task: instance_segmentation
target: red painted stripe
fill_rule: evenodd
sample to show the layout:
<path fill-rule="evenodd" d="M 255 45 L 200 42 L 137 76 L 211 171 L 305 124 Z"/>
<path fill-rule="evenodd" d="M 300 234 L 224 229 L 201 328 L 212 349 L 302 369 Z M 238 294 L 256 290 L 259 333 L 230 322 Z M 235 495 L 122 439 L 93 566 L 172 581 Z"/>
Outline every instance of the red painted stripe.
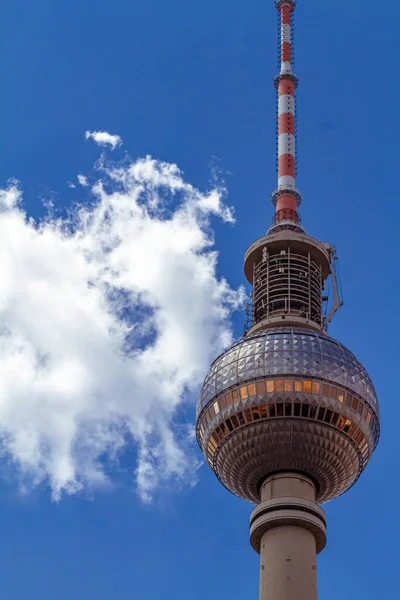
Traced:
<path fill-rule="evenodd" d="M 291 44 L 288 42 L 283 42 L 281 45 L 281 62 L 291 62 Z"/>
<path fill-rule="evenodd" d="M 295 94 L 295 89 L 294 82 L 290 79 L 283 78 L 279 83 L 278 90 L 278 94 L 279 96 L 287 94 L 292 95 L 294 98 Z"/>
<path fill-rule="evenodd" d="M 295 130 L 295 120 L 293 115 L 289 113 L 285 113 L 278 116 L 278 133 L 279 135 L 284 133 L 293 134 L 294 136 Z"/>
<path fill-rule="evenodd" d="M 296 211 L 297 211 L 297 203 L 296 198 L 294 195 L 290 194 L 284 194 L 277 199 L 276 212 L 283 209 L 290 209 Z"/>
<path fill-rule="evenodd" d="M 284 220 L 290 220 L 299 223 L 300 220 L 299 217 L 297 210 L 288 208 L 284 208 L 277 211 L 275 217 L 275 222 L 278 223 Z"/>
<path fill-rule="evenodd" d="M 295 159 L 293 155 L 283 154 L 278 157 L 278 178 L 284 176 L 288 176 L 295 177 Z"/>
<path fill-rule="evenodd" d="M 291 10 L 290 6 L 286 4 L 282 6 L 281 11 L 281 18 L 282 24 L 290 24 Z"/>

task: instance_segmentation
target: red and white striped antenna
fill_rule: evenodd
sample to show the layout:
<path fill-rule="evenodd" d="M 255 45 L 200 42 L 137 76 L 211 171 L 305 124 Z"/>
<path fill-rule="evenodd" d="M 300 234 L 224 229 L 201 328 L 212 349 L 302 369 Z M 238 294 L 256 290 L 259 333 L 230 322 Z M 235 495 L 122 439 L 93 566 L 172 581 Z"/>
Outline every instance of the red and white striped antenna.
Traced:
<path fill-rule="evenodd" d="M 301 230 L 300 218 L 298 212 L 298 208 L 301 203 L 301 195 L 296 186 L 296 138 L 295 91 L 298 84 L 298 80 L 292 69 L 293 57 L 292 43 L 293 39 L 293 15 L 296 5 L 296 0 L 276 0 L 275 2 L 279 15 L 280 53 L 280 70 L 274 81 L 278 96 L 278 127 L 277 131 L 278 173 L 278 186 L 272 195 L 272 202 L 276 208 L 274 219 L 273 229 L 280 228 L 289 228 Z"/>

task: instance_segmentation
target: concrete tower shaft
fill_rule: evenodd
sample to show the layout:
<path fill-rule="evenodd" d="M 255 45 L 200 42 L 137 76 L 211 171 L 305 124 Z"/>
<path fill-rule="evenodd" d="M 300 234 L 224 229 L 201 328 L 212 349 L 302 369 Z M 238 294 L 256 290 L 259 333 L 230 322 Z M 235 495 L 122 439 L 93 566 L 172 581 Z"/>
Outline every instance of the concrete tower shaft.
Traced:
<path fill-rule="evenodd" d="M 317 600 L 317 587 L 316 556 L 326 545 L 326 522 L 325 513 L 315 502 L 316 489 L 312 480 L 300 474 L 288 472 L 269 477 L 263 484 L 261 490 L 261 502 L 251 515 L 250 524 L 250 541 L 252 546 L 260 555 L 260 599 L 277 600 Z"/>

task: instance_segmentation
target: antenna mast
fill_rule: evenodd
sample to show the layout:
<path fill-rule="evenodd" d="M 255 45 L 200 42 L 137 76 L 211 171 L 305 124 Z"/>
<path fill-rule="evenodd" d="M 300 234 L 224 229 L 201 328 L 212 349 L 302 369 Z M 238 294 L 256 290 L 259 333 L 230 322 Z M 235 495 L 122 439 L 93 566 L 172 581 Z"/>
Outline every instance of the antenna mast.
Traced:
<path fill-rule="evenodd" d="M 293 18 L 296 5 L 295 0 L 277 0 L 275 2 L 279 17 L 280 71 L 273 80 L 277 90 L 278 120 L 277 134 L 278 168 L 278 186 L 272 195 L 272 202 L 276 209 L 273 228 L 289 228 L 302 231 L 298 209 L 302 200 L 300 192 L 296 189 L 296 137 L 295 92 L 298 85 L 298 80 L 292 69 L 294 32 L 293 31 Z"/>

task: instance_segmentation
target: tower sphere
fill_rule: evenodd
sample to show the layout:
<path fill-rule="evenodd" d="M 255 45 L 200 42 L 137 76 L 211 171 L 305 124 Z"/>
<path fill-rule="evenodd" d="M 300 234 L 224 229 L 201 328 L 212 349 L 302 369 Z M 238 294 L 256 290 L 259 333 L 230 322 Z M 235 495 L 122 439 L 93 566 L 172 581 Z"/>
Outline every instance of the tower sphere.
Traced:
<path fill-rule="evenodd" d="M 263 482 L 271 475 L 287 471 L 302 473 L 312 479 L 317 491 L 316 502 L 322 503 L 337 497 L 353 485 L 366 466 L 379 439 L 379 407 L 374 387 L 364 367 L 346 347 L 324 333 L 305 328 L 289 327 L 274 327 L 245 337 L 233 345 L 214 361 L 202 387 L 197 408 L 197 440 L 210 466 L 223 484 L 237 496 L 254 503 L 260 502 L 260 489 Z"/>

